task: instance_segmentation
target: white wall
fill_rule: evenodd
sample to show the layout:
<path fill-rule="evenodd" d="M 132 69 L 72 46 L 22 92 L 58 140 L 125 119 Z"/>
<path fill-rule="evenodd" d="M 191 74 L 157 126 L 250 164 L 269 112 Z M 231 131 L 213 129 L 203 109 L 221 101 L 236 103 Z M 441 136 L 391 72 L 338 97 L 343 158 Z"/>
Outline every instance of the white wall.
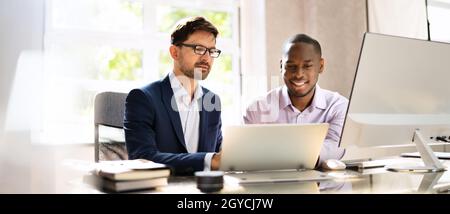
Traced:
<path fill-rule="evenodd" d="M 268 90 L 267 81 L 267 65 L 265 60 L 266 58 L 266 34 L 266 15 L 265 0 L 242 0 L 240 7 L 240 30 L 241 66 L 242 88 L 241 86 L 242 96 L 241 100 L 243 111 L 249 103 L 257 96 L 264 94 Z"/>
<path fill-rule="evenodd" d="M 284 0 L 280 1 L 274 0 L 266 0 L 266 48 L 267 82 L 268 90 L 272 89 L 284 84 L 283 80 L 280 75 L 280 61 L 282 53 L 282 47 L 285 40 L 294 35 L 300 33 L 306 33 L 304 30 L 304 12 L 301 5 L 308 1 L 298 0 Z"/>
<path fill-rule="evenodd" d="M 1 0 L 0 3 L 0 82 L 0 134 L 3 129 L 6 109 L 9 96 L 16 67 L 16 63 L 22 50 L 43 50 L 44 15 L 44 4 L 45 0 Z M 29 90 L 34 90 L 30 88 Z"/>
<path fill-rule="evenodd" d="M 277 86 L 285 83 L 281 82 L 279 64 L 283 42 L 289 37 L 295 34 L 304 33 L 309 35 L 318 40 L 322 47 L 323 56 L 326 63 L 325 72 L 319 77 L 319 84 L 324 88 L 338 92 L 347 97 L 350 95 L 353 80 L 363 36 L 366 29 L 366 5 L 365 1 L 357 0 L 347 0 L 343 1 L 327 0 L 266 0 L 266 20 L 267 72 L 269 89 L 277 87 Z M 280 80 L 278 85 L 270 83 L 271 77 Z"/>

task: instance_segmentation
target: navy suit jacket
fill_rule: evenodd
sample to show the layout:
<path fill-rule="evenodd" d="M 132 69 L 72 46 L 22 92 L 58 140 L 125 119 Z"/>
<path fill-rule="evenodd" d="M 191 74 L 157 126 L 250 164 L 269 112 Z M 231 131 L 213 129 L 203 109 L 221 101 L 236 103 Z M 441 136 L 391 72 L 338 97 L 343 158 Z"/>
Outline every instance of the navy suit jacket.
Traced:
<path fill-rule="evenodd" d="M 141 88 L 132 90 L 126 98 L 125 109 L 124 126 L 126 143 L 129 159 L 145 159 L 160 163 L 166 164 L 172 168 L 176 174 L 189 174 L 195 171 L 200 171 L 204 169 L 204 159 L 207 152 L 219 152 L 222 140 L 220 101 L 219 97 L 214 94 L 207 89 L 202 87 L 203 93 L 202 99 L 198 99 L 201 104 L 199 131 L 199 144 L 197 153 L 188 153 L 186 147 L 179 114 L 176 108 L 176 104 L 174 99 L 175 110 L 171 105 L 173 94 L 168 75 L 164 79 L 155 82 Z M 219 107 L 218 109 L 205 106 L 205 104 L 214 104 Z"/>

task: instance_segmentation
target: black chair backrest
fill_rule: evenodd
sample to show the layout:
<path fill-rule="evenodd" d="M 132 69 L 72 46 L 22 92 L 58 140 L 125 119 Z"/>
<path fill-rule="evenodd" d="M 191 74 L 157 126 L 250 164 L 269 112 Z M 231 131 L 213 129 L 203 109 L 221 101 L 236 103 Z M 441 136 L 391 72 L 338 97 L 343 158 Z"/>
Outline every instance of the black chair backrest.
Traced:
<path fill-rule="evenodd" d="M 123 124 L 125 105 L 125 100 L 127 96 L 127 93 L 111 92 L 101 92 L 95 96 L 94 109 L 94 123 L 96 124 L 119 128 L 123 128 Z"/>
<path fill-rule="evenodd" d="M 112 92 L 101 92 L 95 96 L 94 103 L 94 114 L 95 136 L 95 161 L 98 162 L 100 158 L 100 154 L 99 129 L 99 125 L 117 128 L 123 128 L 123 123 L 125 107 L 125 101 L 128 93 Z M 121 142 L 121 145 L 117 146 L 109 146 L 104 149 L 109 150 L 113 149 L 115 150 L 110 152 L 117 154 L 123 159 L 126 154 L 126 150 L 124 142 Z M 124 152 L 119 150 L 124 150 L 125 148 L 125 155 Z"/>

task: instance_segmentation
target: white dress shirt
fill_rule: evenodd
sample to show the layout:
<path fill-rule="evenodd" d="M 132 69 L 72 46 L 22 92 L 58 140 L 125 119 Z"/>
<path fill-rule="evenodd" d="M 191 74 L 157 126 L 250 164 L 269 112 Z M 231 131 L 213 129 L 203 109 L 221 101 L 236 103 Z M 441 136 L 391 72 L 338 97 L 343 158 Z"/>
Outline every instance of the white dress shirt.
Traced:
<path fill-rule="evenodd" d="M 289 96 L 287 87 L 284 85 L 268 92 L 265 96 L 261 97 L 255 101 L 248 107 L 244 116 L 244 122 L 247 124 L 270 123 L 290 123 L 294 124 L 313 123 L 330 123 L 327 135 L 321 150 L 319 164 L 323 161 L 329 159 L 341 159 L 346 151 L 343 148 L 338 146 L 348 105 L 348 99 L 335 92 L 320 88 L 319 85 L 316 85 L 314 96 L 310 105 L 302 112 L 293 106 Z"/>
<path fill-rule="evenodd" d="M 170 71 L 169 75 L 170 83 L 174 94 L 174 98 L 176 103 L 179 114 L 183 132 L 186 148 L 189 153 L 194 153 L 198 151 L 199 138 L 200 126 L 200 112 L 199 112 L 201 100 L 203 93 L 203 91 L 198 83 L 196 87 L 192 100 L 191 97 L 187 91 L 176 77 L 174 73 Z M 211 160 L 214 153 L 207 153 L 204 160 L 204 170 L 210 170 L 211 166 Z"/>

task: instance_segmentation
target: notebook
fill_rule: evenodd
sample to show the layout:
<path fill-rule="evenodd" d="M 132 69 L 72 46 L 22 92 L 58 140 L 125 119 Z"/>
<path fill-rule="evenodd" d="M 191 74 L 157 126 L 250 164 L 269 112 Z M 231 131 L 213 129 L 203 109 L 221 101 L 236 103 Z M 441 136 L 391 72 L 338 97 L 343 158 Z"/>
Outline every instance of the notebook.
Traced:
<path fill-rule="evenodd" d="M 107 179 L 101 179 L 100 183 L 100 187 L 101 187 L 106 190 L 110 191 L 119 192 L 137 190 L 150 189 L 158 187 L 165 186 L 168 184 L 168 178 L 166 177 L 159 177 L 161 178 L 145 179 L 140 180 L 120 181 L 114 181 Z"/>
<path fill-rule="evenodd" d="M 96 172 L 99 176 L 110 179 L 115 181 L 136 180 L 156 178 L 163 177 L 168 177 L 170 174 L 170 169 L 165 165 L 142 159 L 138 159 L 134 160 L 127 160 L 107 161 L 103 161 L 97 164 L 97 168 Z"/>

